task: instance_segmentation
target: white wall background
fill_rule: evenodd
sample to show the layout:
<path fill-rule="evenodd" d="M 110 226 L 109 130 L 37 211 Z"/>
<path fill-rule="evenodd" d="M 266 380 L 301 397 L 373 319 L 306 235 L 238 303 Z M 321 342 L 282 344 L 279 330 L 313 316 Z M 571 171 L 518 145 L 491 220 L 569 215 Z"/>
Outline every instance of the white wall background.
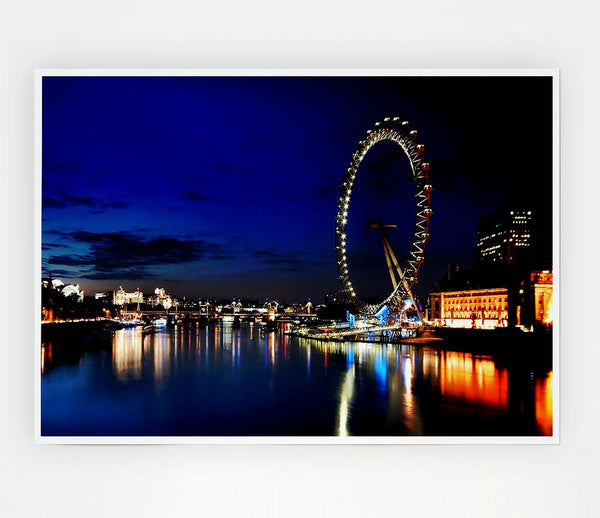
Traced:
<path fill-rule="evenodd" d="M 597 436 L 600 431 L 597 374 L 600 364 L 599 334 L 591 328 L 598 320 L 596 297 L 599 260 L 597 147 L 600 142 L 600 91 L 598 13 L 594 2 L 509 0 L 502 2 L 426 0 L 401 1 L 309 0 L 293 3 L 270 0 L 211 2 L 106 0 L 102 2 L 25 0 L 0 3 L 0 156 L 2 228 L 2 320 L 0 366 L 0 517 L 192 516 L 426 516 L 529 517 L 600 516 Z M 195 67 L 499 68 L 561 68 L 562 119 L 561 446 L 42 446 L 33 444 L 33 194 L 33 69 L 37 67 Z M 515 132 L 523 146 L 528 137 Z"/>

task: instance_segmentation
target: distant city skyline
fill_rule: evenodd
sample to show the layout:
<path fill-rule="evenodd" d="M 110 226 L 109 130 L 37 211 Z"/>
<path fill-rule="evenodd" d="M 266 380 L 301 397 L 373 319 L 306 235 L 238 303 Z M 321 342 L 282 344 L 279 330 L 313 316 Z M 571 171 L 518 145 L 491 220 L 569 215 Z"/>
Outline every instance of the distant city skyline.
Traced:
<path fill-rule="evenodd" d="M 159 285 L 177 297 L 191 297 L 306 300 L 321 302 L 326 294 L 339 290 L 334 251 L 335 213 L 340 184 L 358 142 L 377 120 L 399 115 L 419 131 L 419 141 L 426 145 L 433 187 L 430 237 L 416 294 L 424 296 L 444 274 L 449 263 L 471 266 L 476 253 L 476 233 L 480 217 L 499 209 L 531 209 L 540 262 L 551 261 L 552 215 L 552 77 L 88 77 L 44 77 L 42 99 L 42 274 L 80 284 L 87 294 L 124 288 L 151 292 Z"/>

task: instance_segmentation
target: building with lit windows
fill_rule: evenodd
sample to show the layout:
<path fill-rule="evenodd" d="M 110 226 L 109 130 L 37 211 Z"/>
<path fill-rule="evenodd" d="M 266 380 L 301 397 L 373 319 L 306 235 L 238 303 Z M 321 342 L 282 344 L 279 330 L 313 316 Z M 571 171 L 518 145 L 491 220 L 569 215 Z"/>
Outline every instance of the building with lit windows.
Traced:
<path fill-rule="evenodd" d="M 477 235 L 477 259 L 480 264 L 499 265 L 510 265 L 523 262 L 529 256 L 532 245 L 532 212 L 528 210 L 507 210 L 492 213 L 480 219 Z"/>
<path fill-rule="evenodd" d="M 508 287 L 484 288 L 430 293 L 430 319 L 435 325 L 447 327 L 489 329 L 498 327 L 519 326 L 530 328 L 536 325 L 551 326 L 553 321 L 553 277 L 551 271 L 532 271 L 528 278 L 508 285 Z"/>
<path fill-rule="evenodd" d="M 438 325 L 450 327 L 473 328 L 478 328 L 482 329 L 508 326 L 508 288 L 492 288 L 490 289 L 482 289 L 448 292 L 432 293 L 430 301 L 431 305 L 431 319 Z"/>
<path fill-rule="evenodd" d="M 534 254 L 532 212 L 528 210 L 505 210 L 488 214 L 480 219 L 477 234 L 477 254 L 472 270 L 465 270 L 449 265 L 447 274 L 436 284 L 435 292 L 430 294 L 430 320 L 437 326 L 486 329 L 518 326 L 527 329 L 552 325 L 553 282 L 551 270 L 543 270 L 549 262 L 543 254 Z"/>
<path fill-rule="evenodd" d="M 118 290 L 114 292 L 113 299 L 113 303 L 116 305 L 121 305 L 132 303 L 143 303 L 144 301 L 143 294 L 138 287 L 135 292 L 127 292 L 120 286 Z"/>

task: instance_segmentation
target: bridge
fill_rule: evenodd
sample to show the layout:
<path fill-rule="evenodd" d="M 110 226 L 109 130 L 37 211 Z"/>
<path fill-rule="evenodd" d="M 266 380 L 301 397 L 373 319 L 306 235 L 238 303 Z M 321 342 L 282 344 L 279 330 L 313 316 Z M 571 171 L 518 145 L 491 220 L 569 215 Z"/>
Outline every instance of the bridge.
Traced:
<path fill-rule="evenodd" d="M 215 320 L 225 316 L 230 317 L 230 316 L 237 317 L 241 320 L 254 319 L 257 317 L 269 317 L 269 312 L 260 308 L 248 308 L 238 312 L 221 311 L 201 312 L 197 310 L 163 310 L 122 311 L 121 313 L 124 318 L 153 317 L 165 316 L 174 318 L 203 319 Z M 272 313 L 276 320 L 311 320 L 316 318 L 316 314 L 298 313 Z"/>

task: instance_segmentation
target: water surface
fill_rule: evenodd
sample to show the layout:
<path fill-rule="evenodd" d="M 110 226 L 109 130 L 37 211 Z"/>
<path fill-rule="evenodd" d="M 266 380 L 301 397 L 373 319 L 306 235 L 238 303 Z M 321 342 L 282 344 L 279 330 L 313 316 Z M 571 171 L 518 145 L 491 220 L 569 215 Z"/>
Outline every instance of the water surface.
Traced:
<path fill-rule="evenodd" d="M 219 325 L 199 326 L 194 323 L 144 336 L 140 328 L 79 334 L 56 333 L 42 342 L 42 436 L 329 436 L 333 435 L 402 436 L 494 436 L 552 435 L 552 371 L 541 362 L 532 365 L 422 345 L 391 345 L 360 343 L 327 344 L 286 336 L 283 332 L 265 333 L 259 326 L 245 324 L 239 329 Z"/>

